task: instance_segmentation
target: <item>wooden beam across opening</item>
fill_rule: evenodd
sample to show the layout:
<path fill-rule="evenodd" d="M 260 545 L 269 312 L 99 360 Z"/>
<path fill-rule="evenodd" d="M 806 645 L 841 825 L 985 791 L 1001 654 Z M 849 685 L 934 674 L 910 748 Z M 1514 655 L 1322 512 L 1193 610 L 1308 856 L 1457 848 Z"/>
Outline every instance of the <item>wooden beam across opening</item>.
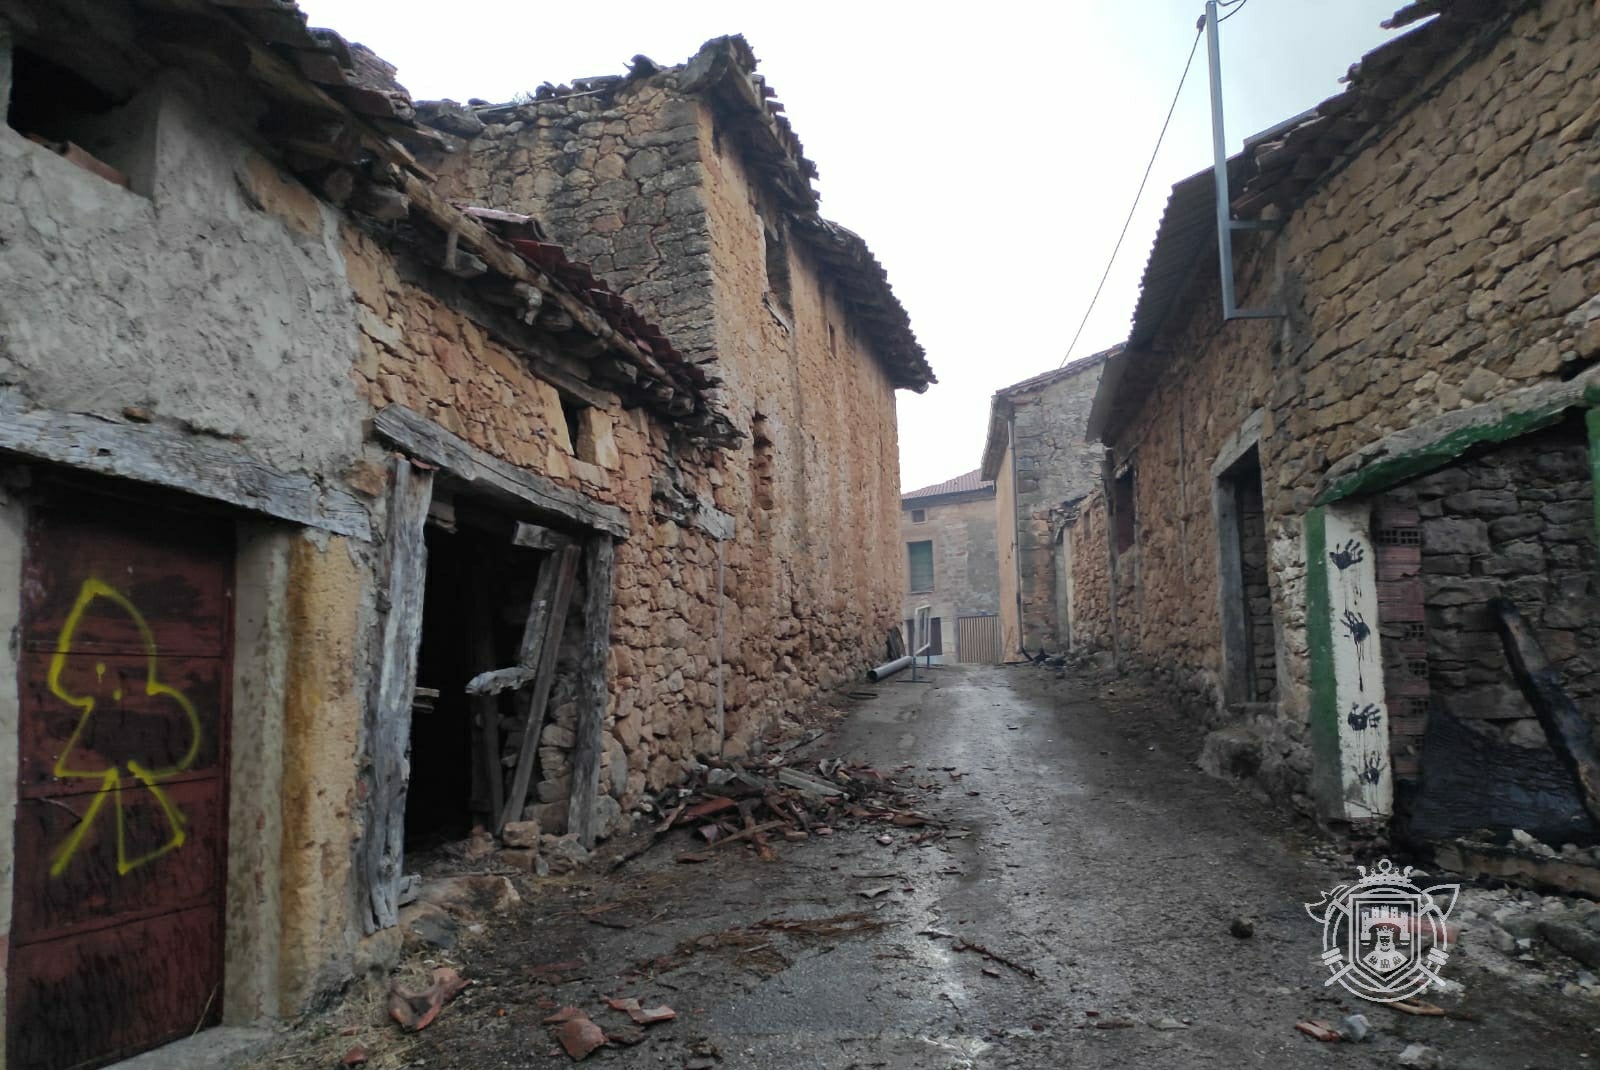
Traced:
<path fill-rule="evenodd" d="M 588 540 L 583 613 L 585 632 L 579 671 L 578 711 L 569 802 L 568 830 L 586 848 L 592 848 L 596 837 L 596 805 L 603 740 L 603 724 L 608 705 L 607 656 L 610 645 L 610 623 L 614 570 L 614 547 L 610 536 L 599 534 Z"/>
<path fill-rule="evenodd" d="M 524 725 L 514 778 L 497 821 L 495 831 L 499 835 L 507 822 L 520 819 L 525 804 L 554 675 L 564 624 L 570 605 L 580 560 L 580 549 L 575 543 L 569 542 L 541 565 L 519 650 L 518 667 L 534 672 L 532 692 L 519 691 L 518 700 Z"/>

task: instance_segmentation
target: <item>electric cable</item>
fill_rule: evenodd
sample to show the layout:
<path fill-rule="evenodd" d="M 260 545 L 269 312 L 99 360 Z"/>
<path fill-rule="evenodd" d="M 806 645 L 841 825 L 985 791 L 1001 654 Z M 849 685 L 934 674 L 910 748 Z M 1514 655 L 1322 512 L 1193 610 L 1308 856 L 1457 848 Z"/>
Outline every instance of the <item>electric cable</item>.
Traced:
<path fill-rule="evenodd" d="M 1121 246 L 1133 219 L 1174 113 L 1197 50 L 1202 31 L 1198 28 L 1176 90 L 1160 130 L 1157 140 L 1105 269 L 1081 321 L 1058 367 L 1065 367 L 1087 323 L 1112 269 Z M 1233 0 L 1242 7 L 1247 0 Z"/>

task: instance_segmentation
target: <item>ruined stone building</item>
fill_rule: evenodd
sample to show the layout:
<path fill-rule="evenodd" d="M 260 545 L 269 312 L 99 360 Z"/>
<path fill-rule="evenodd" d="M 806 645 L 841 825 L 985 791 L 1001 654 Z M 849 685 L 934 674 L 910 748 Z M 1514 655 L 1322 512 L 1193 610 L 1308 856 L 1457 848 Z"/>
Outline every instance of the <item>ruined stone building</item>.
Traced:
<path fill-rule="evenodd" d="M 1521 687 L 1497 628 L 1535 639 L 1568 697 L 1591 725 L 1600 717 L 1600 589 L 1595 476 L 1600 450 L 1600 69 L 1595 6 L 1579 0 L 1519 4 L 1421 3 L 1399 13 L 1395 25 L 1426 19 L 1360 60 L 1344 92 L 1254 138 L 1228 163 L 1232 217 L 1256 227 L 1234 235 L 1238 305 L 1272 317 L 1222 322 L 1212 172 L 1175 185 L 1150 257 L 1127 348 L 1108 362 L 1089 429 L 1108 447 L 1107 477 L 1071 523 L 1077 640 L 1114 650 L 1123 665 L 1155 669 L 1189 697 L 1211 731 L 1202 762 L 1337 821 L 1427 843 L 1483 830 L 1526 829 L 1554 843 L 1594 841 L 1596 811 L 1565 764 L 1572 749 L 1546 733 Z M 1496 598 L 1509 599 L 1527 627 L 1520 630 Z"/>
<path fill-rule="evenodd" d="M 1103 448 L 1085 437 L 1089 414 L 1106 361 L 1116 350 L 1108 350 L 1001 389 L 993 395 L 980 475 L 996 483 L 996 519 L 999 548 L 1001 641 L 1005 661 L 1018 661 L 1041 650 L 1057 654 L 1071 646 L 1071 546 L 1060 541 L 1064 520 L 1075 504 L 1100 482 Z"/>
<path fill-rule="evenodd" d="M 913 642 L 917 609 L 928 606 L 933 662 L 943 661 L 992 664 L 1003 660 L 998 617 L 999 584 L 994 483 L 973 472 L 902 494 L 900 532 L 905 549 L 907 582 L 902 608 L 908 650 Z"/>
<path fill-rule="evenodd" d="M 745 752 L 776 716 L 878 661 L 899 621 L 902 582 L 894 390 L 925 388 L 933 378 L 883 272 L 859 237 L 819 217 L 808 163 L 739 38 L 715 41 L 685 68 L 649 69 L 510 109 L 418 107 L 374 54 L 307 25 L 292 3 L 9 1 L 0 6 L 0 293 L 0 624 L 13 639 L 0 663 L 0 1064 L 26 1069 L 94 1065 L 223 1023 L 240 1026 L 298 1013 L 351 978 L 395 961 L 402 877 L 439 842 L 532 819 L 584 847 L 619 827 L 644 793 L 672 783 L 696 754 Z M 496 864 L 533 865 L 527 849 L 498 853 Z"/>

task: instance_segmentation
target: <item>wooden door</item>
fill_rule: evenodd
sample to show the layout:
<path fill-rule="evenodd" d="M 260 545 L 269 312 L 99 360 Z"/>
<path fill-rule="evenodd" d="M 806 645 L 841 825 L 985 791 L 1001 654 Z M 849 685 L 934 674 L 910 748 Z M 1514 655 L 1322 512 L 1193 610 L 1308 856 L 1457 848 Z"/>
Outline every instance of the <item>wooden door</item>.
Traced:
<path fill-rule="evenodd" d="M 19 661 L 19 794 L 15 828 L 15 889 L 7 986 L 7 1053 L 12 1070 L 51 1070 L 95 1066 L 191 1033 L 220 1018 L 226 831 L 226 776 L 231 668 L 233 551 L 230 526 L 185 514 L 150 511 L 115 499 L 77 501 L 36 509 L 29 526 L 23 580 Z"/>

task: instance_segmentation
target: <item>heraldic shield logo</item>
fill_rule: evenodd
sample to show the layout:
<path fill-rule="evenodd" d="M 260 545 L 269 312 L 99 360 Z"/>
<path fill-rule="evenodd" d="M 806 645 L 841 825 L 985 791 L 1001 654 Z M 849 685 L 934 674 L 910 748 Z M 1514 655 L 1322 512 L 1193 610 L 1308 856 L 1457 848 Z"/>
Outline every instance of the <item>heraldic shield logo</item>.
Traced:
<path fill-rule="evenodd" d="M 1413 882 L 1413 867 L 1397 870 L 1387 858 L 1369 870 L 1357 866 L 1360 878 L 1355 885 L 1339 885 L 1315 904 L 1305 904 L 1308 914 L 1323 925 L 1323 963 L 1331 973 L 1324 986 L 1338 983 L 1356 996 L 1376 1002 L 1396 1002 L 1420 994 L 1440 978 L 1439 972 L 1448 959 L 1449 930 L 1445 922 L 1455 903 L 1460 885 L 1440 885 L 1422 889 Z"/>

